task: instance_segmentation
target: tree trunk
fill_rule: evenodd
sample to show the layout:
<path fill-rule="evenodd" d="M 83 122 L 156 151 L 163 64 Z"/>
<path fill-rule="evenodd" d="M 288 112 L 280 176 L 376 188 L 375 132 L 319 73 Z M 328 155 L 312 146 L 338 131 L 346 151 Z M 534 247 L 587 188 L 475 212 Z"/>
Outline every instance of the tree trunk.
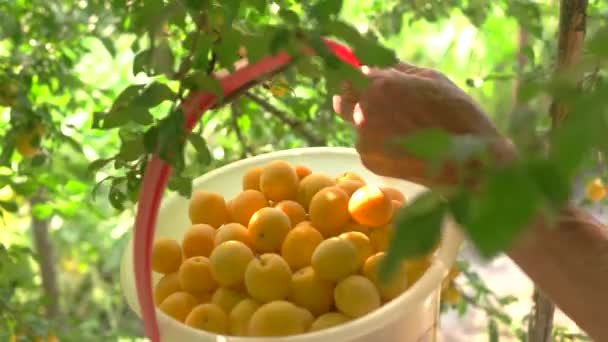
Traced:
<path fill-rule="evenodd" d="M 34 247 L 37 254 L 37 259 L 39 264 L 43 287 L 47 302 L 46 309 L 47 318 L 52 319 L 56 318 L 59 312 L 58 296 L 59 296 L 55 266 L 55 262 L 53 246 L 49 238 L 49 219 L 39 219 L 35 217 L 31 209 L 37 204 L 45 203 L 45 199 L 40 191 L 30 198 L 30 211 L 32 223 L 32 228 L 34 240 Z"/>
<path fill-rule="evenodd" d="M 559 34 L 558 41 L 557 62 L 555 71 L 556 75 L 567 72 L 570 67 L 579 62 L 582 51 L 586 25 L 586 12 L 588 0 L 560 0 Z M 539 289 L 535 288 L 533 297 L 534 301 L 534 305 L 532 310 L 528 328 L 528 341 L 533 342 L 551 342 L 553 321 L 555 307 L 551 300 Z M 554 98 L 551 104 L 550 111 L 552 119 L 552 129 L 558 127 L 567 115 L 567 108 L 556 99 Z M 583 75 L 572 75 L 576 77 L 575 81 L 579 82 Z"/>
<path fill-rule="evenodd" d="M 530 316 L 528 328 L 528 342 L 550 342 L 552 336 L 553 322 L 555 307 L 554 303 L 547 297 L 544 294 L 539 288 L 535 286 L 533 297 L 533 307 Z"/>
<path fill-rule="evenodd" d="M 560 12 L 559 29 L 556 74 L 567 72 L 570 67 L 578 63 L 581 57 L 586 27 L 586 12 L 588 0 L 560 0 Z M 565 118 L 567 110 L 563 104 L 560 104 L 558 100 L 554 99 L 551 105 L 551 114 L 553 127 L 557 127 Z M 572 75 L 576 77 L 576 81 L 580 82 L 582 75 Z"/>

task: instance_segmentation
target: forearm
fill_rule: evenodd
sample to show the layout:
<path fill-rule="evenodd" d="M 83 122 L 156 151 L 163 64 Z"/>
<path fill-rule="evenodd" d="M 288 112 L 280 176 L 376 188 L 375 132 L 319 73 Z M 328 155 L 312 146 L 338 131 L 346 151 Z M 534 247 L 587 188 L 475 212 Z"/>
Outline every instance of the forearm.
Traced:
<path fill-rule="evenodd" d="M 608 321 L 605 310 L 608 305 L 608 230 L 583 210 L 571 208 L 565 209 L 554 227 L 542 222 L 532 228 L 513 245 L 508 254 L 518 265 L 556 304 L 564 312 L 580 326 L 595 341 L 608 341 Z"/>

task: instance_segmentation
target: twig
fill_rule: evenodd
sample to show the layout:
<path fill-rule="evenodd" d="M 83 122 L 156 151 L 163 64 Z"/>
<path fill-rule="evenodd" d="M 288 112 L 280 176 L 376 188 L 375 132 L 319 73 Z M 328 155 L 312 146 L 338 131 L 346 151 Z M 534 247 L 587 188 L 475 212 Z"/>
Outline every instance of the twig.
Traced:
<path fill-rule="evenodd" d="M 245 158 L 248 156 L 253 154 L 250 147 L 248 145 L 244 136 L 243 135 L 239 125 L 238 124 L 238 118 L 240 115 L 236 101 L 233 101 L 230 106 L 231 116 L 231 124 L 233 128 L 241 146 L 241 159 Z"/>
<path fill-rule="evenodd" d="M 466 303 L 484 311 L 488 317 L 495 316 L 510 316 L 506 312 L 496 307 L 490 302 L 488 300 L 487 304 L 483 304 L 478 302 L 473 298 L 467 295 L 460 289 L 457 290 L 461 293 L 461 297 Z M 500 319 L 497 320 L 497 321 L 506 325 L 510 329 L 511 327 Z M 510 331 L 509 334 L 513 335 L 513 331 Z"/>
<path fill-rule="evenodd" d="M 303 122 L 292 118 L 286 113 L 277 108 L 261 97 L 250 92 L 243 93 L 245 97 L 246 97 L 290 127 L 295 132 L 302 136 L 310 146 L 323 146 L 327 144 L 324 139 L 316 135 L 307 129 L 306 128 Z"/>
<path fill-rule="evenodd" d="M 46 201 L 44 197 L 43 190 L 39 188 L 39 191 L 30 198 L 30 209 L 32 216 L 32 229 L 34 237 L 34 243 L 38 257 L 37 256 L 45 295 L 48 300 L 46 314 L 48 319 L 55 319 L 59 313 L 59 293 L 57 281 L 57 275 L 55 267 L 55 262 L 53 246 L 50 240 L 48 230 L 50 222 L 49 218 L 43 219 L 39 219 L 33 214 L 32 210 L 36 204 L 42 204 Z"/>

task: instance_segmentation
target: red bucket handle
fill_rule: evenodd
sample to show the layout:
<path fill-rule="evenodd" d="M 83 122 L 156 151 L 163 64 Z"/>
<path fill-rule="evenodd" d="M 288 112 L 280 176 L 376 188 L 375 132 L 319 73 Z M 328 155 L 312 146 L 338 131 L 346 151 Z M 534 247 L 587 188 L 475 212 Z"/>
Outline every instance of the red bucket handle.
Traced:
<path fill-rule="evenodd" d="M 137 295 L 146 335 L 154 342 L 160 341 L 160 334 L 156 317 L 152 291 L 151 262 L 151 251 L 158 212 L 162 196 L 172 169 L 156 155 L 153 155 L 146 167 L 140 192 L 135 221 L 133 243 L 133 253 L 135 280 Z M 261 77 L 280 70 L 291 62 L 291 57 L 284 51 L 275 56 L 263 58 L 255 64 L 245 66 L 219 80 L 222 91 L 225 97 L 232 95 Z M 191 132 L 203 113 L 216 103 L 216 95 L 206 92 L 197 92 L 188 97 L 183 105 L 187 132 Z M 351 49 L 347 47 L 329 39 L 322 40 L 332 53 L 345 62 L 355 66 L 361 66 Z"/>

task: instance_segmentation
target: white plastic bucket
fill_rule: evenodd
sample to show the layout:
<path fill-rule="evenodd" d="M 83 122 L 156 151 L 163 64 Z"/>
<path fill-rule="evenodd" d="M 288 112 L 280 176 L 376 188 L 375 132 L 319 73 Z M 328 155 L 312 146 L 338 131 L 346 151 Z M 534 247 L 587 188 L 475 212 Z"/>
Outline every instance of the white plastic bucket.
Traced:
<path fill-rule="evenodd" d="M 438 321 L 441 283 L 455 260 L 463 237 L 453 224 L 446 220 L 443 228 L 441 245 L 432 264 L 422 277 L 410 288 L 401 295 L 374 312 L 340 326 L 312 333 L 286 337 L 263 337 L 259 338 L 247 337 L 221 336 L 190 328 L 164 314 L 161 310 L 156 310 L 162 342 L 185 342 L 189 341 L 212 342 L 323 342 L 327 341 L 362 342 L 374 341 L 387 342 L 435 341 Z M 321 172 L 333 176 L 346 171 L 353 171 L 365 178 L 368 183 L 379 185 L 390 185 L 402 191 L 410 199 L 425 190 L 422 186 L 409 182 L 377 176 L 363 166 L 356 151 L 349 148 L 338 148 L 318 147 L 286 150 L 260 155 L 232 163 L 212 171 L 196 179 L 192 188 L 218 192 L 228 199 L 233 197 L 241 191 L 241 182 L 244 172 L 251 167 L 263 165 L 272 160 L 279 159 L 295 164 L 301 164 L 309 167 L 315 172 Z M 180 240 L 184 233 L 191 226 L 188 215 L 188 199 L 174 194 L 164 201 L 159 211 L 155 236 L 171 237 Z M 133 268 L 133 248 L 131 239 L 127 245 L 123 256 L 121 268 L 121 286 L 128 303 L 137 315 L 141 317 L 136 292 Z M 154 284 L 161 278 L 156 273 L 153 277 Z"/>

